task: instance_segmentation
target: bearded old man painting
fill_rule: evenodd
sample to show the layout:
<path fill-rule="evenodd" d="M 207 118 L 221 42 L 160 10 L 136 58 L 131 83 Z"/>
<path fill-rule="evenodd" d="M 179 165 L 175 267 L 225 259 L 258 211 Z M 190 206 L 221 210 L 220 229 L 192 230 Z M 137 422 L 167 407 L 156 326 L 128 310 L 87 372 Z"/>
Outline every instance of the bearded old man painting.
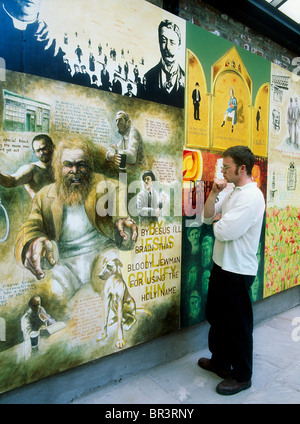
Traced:
<path fill-rule="evenodd" d="M 60 297 L 71 297 L 84 285 L 90 282 L 93 264 L 101 252 L 111 248 L 116 248 L 116 241 L 121 240 L 120 249 L 131 249 L 137 239 L 137 227 L 134 221 L 125 214 L 127 210 L 124 203 L 126 197 L 118 181 L 107 179 L 102 175 L 93 173 L 93 150 L 87 142 L 78 137 L 74 139 L 61 141 L 56 148 L 53 163 L 56 182 L 45 187 L 35 196 L 31 213 L 18 234 L 15 250 L 17 260 L 25 266 L 39 280 L 45 277 L 42 262 L 46 260 L 52 268 L 52 292 Z M 57 244 L 59 260 L 55 260 L 54 255 L 53 240 Z M 108 202 L 108 209 L 103 208 Z"/>

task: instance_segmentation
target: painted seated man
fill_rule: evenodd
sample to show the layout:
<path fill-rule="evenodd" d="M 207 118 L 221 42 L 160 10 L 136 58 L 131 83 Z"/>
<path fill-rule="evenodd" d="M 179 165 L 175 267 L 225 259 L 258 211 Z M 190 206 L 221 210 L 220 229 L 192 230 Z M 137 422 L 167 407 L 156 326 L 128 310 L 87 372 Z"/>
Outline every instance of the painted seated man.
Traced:
<path fill-rule="evenodd" d="M 45 187 L 35 196 L 31 213 L 28 219 L 22 227 L 17 237 L 15 251 L 18 262 L 22 264 L 39 280 L 45 277 L 45 269 L 50 266 L 52 270 L 52 292 L 60 297 L 70 298 L 83 286 L 90 282 L 94 263 L 101 253 L 112 248 L 126 250 L 132 249 L 137 238 L 137 228 L 135 222 L 127 216 L 127 209 L 124 203 L 125 195 L 121 186 L 118 181 L 106 179 L 102 174 L 94 174 L 93 169 L 93 151 L 89 144 L 78 137 L 74 139 L 61 141 L 56 148 L 53 163 L 56 182 Z M 55 247 L 57 246 L 57 258 Z"/>

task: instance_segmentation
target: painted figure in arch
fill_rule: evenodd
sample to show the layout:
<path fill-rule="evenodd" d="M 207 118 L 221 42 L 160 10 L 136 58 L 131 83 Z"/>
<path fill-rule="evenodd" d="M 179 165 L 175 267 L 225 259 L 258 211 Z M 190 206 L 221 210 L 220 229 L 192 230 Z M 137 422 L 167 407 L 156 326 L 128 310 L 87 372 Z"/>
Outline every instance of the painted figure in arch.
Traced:
<path fill-rule="evenodd" d="M 261 107 L 260 105 L 257 111 L 256 115 L 257 131 L 259 131 L 259 125 L 261 118 Z"/>
<path fill-rule="evenodd" d="M 233 132 L 234 126 L 237 122 L 237 100 L 235 96 L 234 95 L 234 91 L 232 87 L 230 90 L 230 99 L 228 103 L 228 107 L 225 112 L 224 119 L 221 126 L 222 128 L 225 124 L 226 120 L 228 117 L 232 119 L 232 123 L 231 132 Z"/>
<path fill-rule="evenodd" d="M 201 96 L 198 81 L 197 83 L 196 81 L 195 88 L 192 93 L 193 104 L 194 108 L 194 119 L 196 120 L 200 120 L 200 106 Z"/>

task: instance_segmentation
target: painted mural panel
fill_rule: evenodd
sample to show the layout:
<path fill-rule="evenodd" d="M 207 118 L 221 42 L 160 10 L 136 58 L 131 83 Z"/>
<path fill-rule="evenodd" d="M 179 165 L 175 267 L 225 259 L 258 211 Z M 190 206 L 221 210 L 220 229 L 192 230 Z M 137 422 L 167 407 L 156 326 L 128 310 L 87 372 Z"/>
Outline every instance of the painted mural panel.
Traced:
<path fill-rule="evenodd" d="M 220 38 L 194 25 L 187 23 L 187 67 L 186 122 L 186 146 L 193 148 L 206 148 L 221 151 L 233 145 L 241 144 L 249 146 L 258 157 L 267 157 L 267 151 L 269 108 L 270 65 L 267 61 L 236 46 L 226 40 Z M 196 86 L 197 81 L 201 96 L 200 105 L 200 112 L 202 109 L 203 119 L 195 123 L 193 119 L 194 102 L 192 93 Z"/>
<path fill-rule="evenodd" d="M 200 62 L 196 55 L 191 50 L 187 49 L 187 84 L 186 93 L 188 99 L 185 110 L 186 116 L 185 120 L 186 128 L 186 145 L 191 148 L 196 147 L 200 144 L 204 147 L 209 147 L 209 131 L 208 131 L 210 99 L 208 95 L 207 86 L 204 72 Z"/>
<path fill-rule="evenodd" d="M 68 1 L 28 2 L 22 13 L 36 16 L 34 24 L 19 26 L 19 21 L 9 18 L 13 11 L 6 1 L 1 11 L 3 37 L 17 44 L 24 60 L 10 55 L 9 45 L 0 38 L 1 52 L 6 61 L 5 81 L 1 82 L 0 105 L 0 209 L 0 265 L 1 269 L 0 302 L 0 393 L 149 340 L 179 327 L 180 302 L 181 253 L 182 154 L 184 118 L 179 89 L 184 86 L 184 68 L 185 22 L 145 2 L 133 0 L 126 3 L 126 12 L 120 15 L 125 5 L 116 0 L 108 2 L 90 1 L 88 9 L 81 1 Z M 173 34 L 177 41 L 176 53 L 164 49 L 165 60 L 174 71 L 167 90 L 162 86 L 165 98 L 146 100 L 138 93 L 139 79 L 160 61 L 162 50 L 159 46 L 158 32 L 159 24 L 171 18 L 176 21 L 176 25 L 161 26 L 161 43 Z M 120 81 L 122 91 L 115 91 L 115 80 Z M 34 47 L 30 55 L 26 46 Z"/>
<path fill-rule="evenodd" d="M 205 307 L 207 292 L 207 284 L 212 267 L 212 252 L 214 241 L 212 227 L 202 223 L 203 207 L 215 178 L 221 178 L 222 151 L 231 146 L 240 144 L 249 146 L 256 155 L 256 161 L 251 175 L 267 198 L 267 144 L 268 138 L 270 79 L 270 63 L 233 45 L 229 42 L 209 33 L 198 27 L 187 23 L 187 33 L 186 37 L 187 57 L 186 109 L 185 118 L 186 122 L 185 147 L 183 154 L 183 218 L 182 257 L 183 263 L 181 288 L 182 292 L 181 309 L 181 326 L 185 327 L 203 321 L 205 317 Z M 253 302 L 263 298 L 264 271 L 265 223 L 262 230 L 258 254 L 259 267 L 257 276 L 252 287 L 251 297 Z M 193 92 L 197 88 L 196 81 L 201 94 L 199 110 L 199 120 L 196 119 Z"/>
<path fill-rule="evenodd" d="M 300 161 L 299 132 L 300 113 L 298 103 L 300 92 L 299 77 L 277 66 L 272 64 L 270 111 L 270 124 L 268 184 L 266 242 L 266 253 L 265 276 L 268 282 L 265 286 L 264 295 L 268 296 L 299 284 L 299 273 L 300 207 L 299 172 Z"/>
<path fill-rule="evenodd" d="M 263 157 L 267 157 L 268 147 L 268 135 L 269 107 L 270 85 L 271 84 L 267 83 L 261 86 L 259 90 L 255 100 L 255 104 L 253 109 L 252 122 L 254 123 L 252 126 L 252 147 L 255 152 L 257 156 Z"/>
<path fill-rule="evenodd" d="M 63 2 L 56 0 L 47 1 L 35 0 L 28 5 L 24 2 L 13 2 L 5 0 L 0 12 L 1 40 L 7 40 L 0 45 L 0 56 L 5 60 L 7 69 L 97 88 L 132 97 L 132 96 L 183 108 L 184 104 L 185 69 L 185 21 L 142 0 L 129 0 L 125 5 L 121 0 L 99 1 L 91 0 L 87 2 L 67 0 Z M 22 12 L 22 21 L 11 17 L 20 17 Z"/>

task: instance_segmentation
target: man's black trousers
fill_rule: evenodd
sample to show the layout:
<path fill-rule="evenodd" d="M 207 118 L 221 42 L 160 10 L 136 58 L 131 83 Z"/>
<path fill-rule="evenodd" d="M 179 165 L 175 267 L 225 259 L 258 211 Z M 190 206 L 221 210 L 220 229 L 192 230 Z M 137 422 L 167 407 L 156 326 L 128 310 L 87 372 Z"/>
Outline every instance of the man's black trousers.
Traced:
<path fill-rule="evenodd" d="M 220 267 L 214 264 L 210 278 L 206 308 L 206 317 L 210 325 L 208 344 L 212 355 L 211 359 L 214 364 L 221 369 L 230 371 L 233 378 L 239 382 L 245 382 L 250 380 L 252 375 L 253 353 L 253 316 L 252 305 L 249 292 L 255 276 L 242 275 L 222 270 Z"/>

